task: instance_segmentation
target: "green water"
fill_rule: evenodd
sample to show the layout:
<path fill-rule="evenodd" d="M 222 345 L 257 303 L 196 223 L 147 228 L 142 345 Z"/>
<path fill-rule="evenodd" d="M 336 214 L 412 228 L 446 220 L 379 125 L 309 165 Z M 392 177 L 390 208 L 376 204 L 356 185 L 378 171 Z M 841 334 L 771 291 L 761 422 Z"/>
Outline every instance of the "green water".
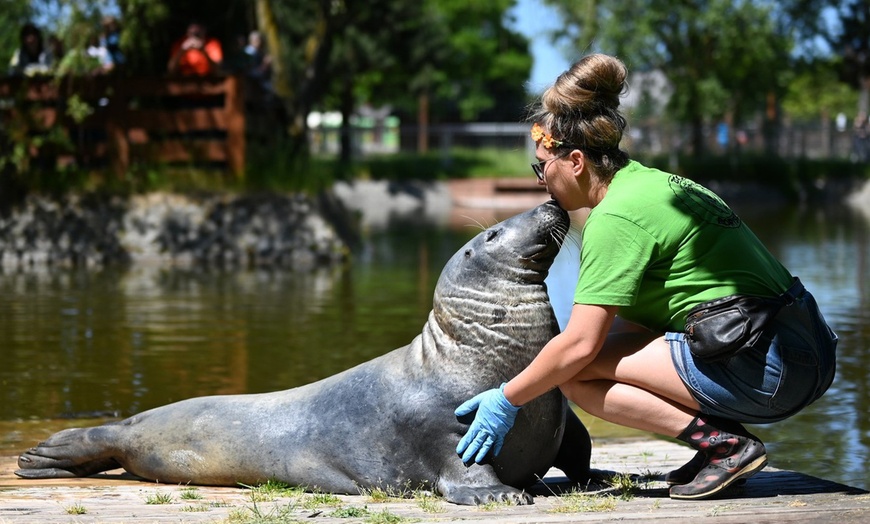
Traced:
<path fill-rule="evenodd" d="M 175 401 L 201 395 L 263 392 L 284 389 L 320 379 L 408 343 L 419 332 L 431 307 L 432 292 L 441 267 L 478 229 L 469 226 L 455 229 L 416 225 L 397 226 L 368 234 L 348 267 L 302 273 L 280 270 L 224 271 L 198 268 L 194 270 L 141 267 L 90 272 L 61 270 L 0 273 L 0 454 L 14 455 L 62 427 L 95 423 L 111 415 L 126 416 Z M 767 442 L 773 467 L 796 470 L 868 489 L 870 477 L 864 465 L 870 460 L 870 370 L 867 365 L 870 340 L 870 219 L 845 207 L 773 210 L 757 206 L 734 207 L 771 249 L 812 290 L 831 325 L 840 336 L 838 375 L 827 395 L 800 414 L 782 423 L 752 428 Z M 550 282 L 556 304 L 568 302 L 573 276 L 569 253 L 555 266 Z M 591 420 L 593 436 L 607 436 L 614 429 Z"/>

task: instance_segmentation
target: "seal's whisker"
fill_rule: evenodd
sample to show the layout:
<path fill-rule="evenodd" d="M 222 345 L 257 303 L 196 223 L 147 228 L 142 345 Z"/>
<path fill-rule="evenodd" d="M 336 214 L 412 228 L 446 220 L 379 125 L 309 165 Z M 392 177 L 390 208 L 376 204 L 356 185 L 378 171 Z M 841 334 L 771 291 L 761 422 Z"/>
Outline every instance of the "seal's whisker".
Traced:
<path fill-rule="evenodd" d="M 578 251 L 581 249 L 581 243 L 578 237 L 574 235 L 568 234 L 566 234 L 565 239 L 566 242 L 570 242 L 572 244 L 576 247 Z"/>
<path fill-rule="evenodd" d="M 489 226 L 485 225 L 475 218 L 467 215 L 462 215 L 462 217 L 471 221 L 475 223 L 471 224 L 466 224 L 466 227 L 475 227 L 475 226 L 481 230 L 486 230 Z"/>

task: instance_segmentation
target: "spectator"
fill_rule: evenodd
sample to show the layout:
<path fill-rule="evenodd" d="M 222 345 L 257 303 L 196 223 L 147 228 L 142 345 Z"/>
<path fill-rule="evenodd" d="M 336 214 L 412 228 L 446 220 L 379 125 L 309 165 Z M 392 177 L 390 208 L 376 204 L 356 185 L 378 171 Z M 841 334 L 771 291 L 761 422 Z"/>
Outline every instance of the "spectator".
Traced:
<path fill-rule="evenodd" d="M 868 129 L 868 117 L 864 112 L 860 112 L 856 117 L 854 121 L 853 132 L 853 150 L 852 157 L 854 161 L 865 163 L 870 157 L 870 129 Z"/>
<path fill-rule="evenodd" d="M 50 34 L 47 40 L 47 49 L 45 50 L 47 57 L 47 61 L 56 69 L 65 55 L 65 50 L 64 45 L 60 38 L 54 34 Z"/>
<path fill-rule="evenodd" d="M 44 48 L 41 32 L 37 26 L 31 23 L 27 23 L 21 28 L 20 35 L 20 46 L 14 53 L 10 61 L 9 70 L 9 75 L 22 75 L 31 76 L 41 74 L 48 74 L 51 69 L 52 63 L 50 54 Z"/>
<path fill-rule="evenodd" d="M 191 22 L 188 27 L 185 35 L 173 44 L 167 69 L 171 73 L 186 75 L 206 76 L 216 74 L 220 71 L 223 59 L 223 52 L 221 44 L 217 39 L 209 37 L 205 25 L 198 22 Z"/>
<path fill-rule="evenodd" d="M 245 53 L 249 58 L 249 67 L 248 74 L 254 79 L 260 82 L 265 89 L 270 90 L 271 70 L 271 64 L 272 58 L 266 51 L 261 33 L 257 31 L 253 31 L 249 34 L 247 47 L 246 45 L 244 49 Z"/>
<path fill-rule="evenodd" d="M 125 58 L 120 48 L 120 25 L 117 19 L 113 16 L 105 16 L 102 21 L 101 46 L 105 48 L 109 54 L 114 69 L 121 67 L 125 62 Z"/>
<path fill-rule="evenodd" d="M 105 74 L 110 72 L 114 69 L 115 65 L 113 58 L 111 54 L 105 45 L 105 41 L 101 35 L 94 34 L 89 40 L 88 46 L 86 50 L 87 55 L 94 60 L 94 67 L 89 71 L 95 74 Z"/>

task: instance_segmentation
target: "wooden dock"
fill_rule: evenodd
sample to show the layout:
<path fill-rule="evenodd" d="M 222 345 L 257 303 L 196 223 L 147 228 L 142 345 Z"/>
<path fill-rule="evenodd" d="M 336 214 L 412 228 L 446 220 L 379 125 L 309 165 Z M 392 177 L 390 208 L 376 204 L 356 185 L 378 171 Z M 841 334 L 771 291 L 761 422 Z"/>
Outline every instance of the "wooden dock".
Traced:
<path fill-rule="evenodd" d="M 636 522 L 666 521 L 673 522 L 759 523 L 763 522 L 870 523 L 870 492 L 792 471 L 767 468 L 741 486 L 732 488 L 716 500 L 680 501 L 669 499 L 663 475 L 691 458 L 692 450 L 669 441 L 641 439 L 615 439 L 595 443 L 592 464 L 603 480 L 575 493 L 559 470 L 552 470 L 529 491 L 536 497 L 533 506 L 494 504 L 479 507 L 455 506 L 435 497 L 395 498 L 367 495 L 320 497 L 308 494 L 265 499 L 247 488 L 188 487 L 141 481 L 119 470 L 84 479 L 28 481 L 14 477 L 15 457 L 0 457 L 0 523 L 217 523 L 221 524 L 307 522 L 334 523 L 393 522 L 547 523 L 627 521 Z"/>

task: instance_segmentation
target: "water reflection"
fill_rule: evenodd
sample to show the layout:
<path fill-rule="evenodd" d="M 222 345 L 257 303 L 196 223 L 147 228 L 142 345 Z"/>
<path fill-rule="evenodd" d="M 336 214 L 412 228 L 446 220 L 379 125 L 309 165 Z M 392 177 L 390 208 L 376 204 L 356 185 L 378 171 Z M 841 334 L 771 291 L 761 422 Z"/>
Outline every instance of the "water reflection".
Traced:
<path fill-rule="evenodd" d="M 262 392 L 288 388 L 322 378 L 404 345 L 419 333 L 431 307 L 432 291 L 442 265 L 479 227 L 449 228 L 399 221 L 384 229 L 369 232 L 350 267 L 302 273 L 262 270 L 230 272 L 139 267 L 125 271 L 16 273 L 0 275 L 0 332 L 4 338 L 0 362 L 0 453 L 14 454 L 56 430 L 62 416 L 128 415 L 184 398 L 213 394 Z M 828 394 L 802 413 L 784 422 L 754 428 L 769 445 L 772 464 L 870 489 L 870 476 L 864 467 L 870 457 L 870 424 L 866 420 L 870 398 L 870 373 L 866 368 L 870 322 L 868 308 L 870 220 L 848 208 L 778 209 L 733 206 L 777 256 L 811 288 L 827 318 L 841 338 L 838 375 Z M 576 275 L 577 243 L 568 242 L 550 276 L 550 287 L 560 322 L 566 321 Z"/>

